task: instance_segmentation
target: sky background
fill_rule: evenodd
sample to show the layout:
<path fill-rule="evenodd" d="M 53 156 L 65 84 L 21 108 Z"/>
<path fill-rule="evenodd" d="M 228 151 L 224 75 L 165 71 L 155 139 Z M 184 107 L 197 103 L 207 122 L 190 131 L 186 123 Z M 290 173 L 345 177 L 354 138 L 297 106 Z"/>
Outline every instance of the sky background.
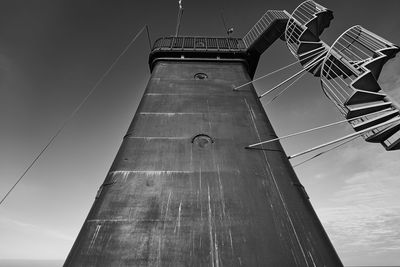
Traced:
<path fill-rule="evenodd" d="M 152 41 L 159 37 L 174 34 L 178 0 L 149 0 L 145 1 L 121 0 L 96 1 L 82 0 L 0 0 L 0 196 L 4 195 L 33 159 L 143 25 L 149 24 Z M 150 74 L 147 62 L 149 47 L 146 35 L 141 35 L 61 134 L 8 198 L 0 207 L 0 259 L 65 259 L 79 231 L 121 143 L 122 139 L 135 112 Z M 295 168 L 311 199 L 313 205 L 340 257 L 345 265 L 400 265 L 400 151 L 387 152 L 379 145 L 358 140 Z M 228 26 L 235 29 L 233 36 L 242 37 L 268 9 L 285 9 L 290 12 L 301 2 L 292 0 L 263 1 L 259 0 L 246 1 L 210 0 L 195 1 L 183 0 L 184 12 L 181 28 L 181 35 L 225 36 L 225 32 L 220 16 L 222 9 Z M 292 88 L 271 104 L 265 105 L 270 98 L 264 98 L 263 104 L 279 136 L 341 120 L 342 116 L 322 92 L 319 80 L 308 74 Z M 321 37 L 330 45 L 346 28 L 359 24 L 396 44 L 400 44 L 400 0 L 367 1 L 363 0 L 343 1 L 320 0 L 319 3 L 333 10 L 335 18 Z M 321 131 L 283 141 L 283 146 L 289 155 L 353 132 L 349 125 L 344 124 Z M 256 76 L 260 76 L 293 62 L 293 57 L 282 41 L 278 40 L 261 58 Z M 400 101 L 400 60 L 396 58 L 386 65 L 380 81 L 383 87 Z M 257 91 L 262 93 L 301 68 L 296 66 L 271 77 L 254 83 Z M 311 155 L 293 160 L 295 164 Z"/>

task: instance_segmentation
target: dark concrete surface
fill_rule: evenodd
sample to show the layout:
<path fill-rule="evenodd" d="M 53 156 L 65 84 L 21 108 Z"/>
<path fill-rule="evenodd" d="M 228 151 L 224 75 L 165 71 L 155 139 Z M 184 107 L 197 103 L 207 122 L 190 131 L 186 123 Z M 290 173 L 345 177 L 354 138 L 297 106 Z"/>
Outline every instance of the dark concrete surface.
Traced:
<path fill-rule="evenodd" d="M 271 125 L 251 85 L 243 87 L 235 92 L 233 88 L 250 80 L 245 65 L 239 62 L 213 61 L 215 62 L 160 60 L 154 65 L 151 78 L 136 114 L 107 177 L 99 190 L 96 200 L 68 257 L 65 266 L 342 266 L 339 259 L 312 208 L 305 192 L 298 180 L 279 142 L 265 145 L 259 149 L 245 149 L 246 145 L 276 137 Z M 208 79 L 200 80 L 193 79 L 196 73 L 208 74 Z"/>

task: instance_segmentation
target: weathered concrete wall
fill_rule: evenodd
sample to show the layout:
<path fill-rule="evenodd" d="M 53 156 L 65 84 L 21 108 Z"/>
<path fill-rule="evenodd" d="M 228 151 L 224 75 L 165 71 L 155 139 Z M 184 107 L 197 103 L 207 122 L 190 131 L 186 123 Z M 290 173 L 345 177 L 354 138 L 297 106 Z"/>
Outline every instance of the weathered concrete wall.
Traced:
<path fill-rule="evenodd" d="M 235 62 L 159 61 L 154 68 L 144 96 L 116 158 L 87 219 L 66 262 L 66 266 L 295 266 L 342 266 L 279 143 L 264 145 L 263 149 L 251 150 L 243 149 L 249 144 L 276 137 L 252 86 L 248 86 L 234 92 L 234 87 L 248 81 L 249 77 L 243 63 Z M 197 80 L 193 77 L 197 73 L 208 74 L 208 79 Z"/>

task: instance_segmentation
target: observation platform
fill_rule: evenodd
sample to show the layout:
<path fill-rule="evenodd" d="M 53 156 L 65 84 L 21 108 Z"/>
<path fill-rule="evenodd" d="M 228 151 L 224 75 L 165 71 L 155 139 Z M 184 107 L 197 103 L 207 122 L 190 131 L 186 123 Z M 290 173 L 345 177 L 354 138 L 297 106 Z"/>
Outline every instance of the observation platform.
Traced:
<path fill-rule="evenodd" d="M 173 59 L 183 60 L 187 59 L 193 61 L 219 61 L 223 62 L 230 61 L 240 61 L 244 62 L 248 70 L 250 77 L 253 77 L 258 63 L 259 58 L 263 52 L 279 38 L 284 39 L 284 33 L 285 27 L 290 15 L 284 10 L 268 10 L 243 38 L 223 37 L 178 36 L 176 37 L 163 37 L 156 40 L 149 57 L 149 61 L 150 69 L 153 71 L 154 63 L 161 59 L 175 60 Z"/>
<path fill-rule="evenodd" d="M 156 40 L 149 56 L 149 66 L 152 71 L 156 62 L 163 59 L 166 60 L 176 60 L 183 61 L 187 60 L 192 61 L 218 61 L 222 62 L 233 61 L 241 61 L 246 67 L 251 77 L 253 77 L 260 56 L 249 53 L 243 39 L 239 38 L 223 37 L 204 37 L 182 36 L 176 37 L 163 37 Z"/>

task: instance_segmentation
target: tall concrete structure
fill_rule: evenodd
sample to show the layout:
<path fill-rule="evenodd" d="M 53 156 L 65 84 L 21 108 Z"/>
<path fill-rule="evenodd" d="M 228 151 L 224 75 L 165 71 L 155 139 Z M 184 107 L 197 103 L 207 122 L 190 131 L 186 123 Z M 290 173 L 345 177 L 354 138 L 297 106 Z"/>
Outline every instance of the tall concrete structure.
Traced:
<path fill-rule="evenodd" d="M 94 204 L 66 261 L 65 266 L 343 266 L 310 204 L 306 191 L 296 176 L 279 142 L 263 144 L 251 149 L 245 149 L 248 145 L 277 137 L 251 83 L 238 89 L 234 89 L 251 81 L 261 54 L 278 38 L 286 40 L 288 47 L 307 71 L 329 82 L 338 75 L 327 75 L 328 69 L 322 60 L 334 52 L 318 38 L 333 18 L 332 12 L 311 1 L 305 1 L 291 15 L 285 11 L 268 11 L 243 39 L 204 37 L 165 37 L 157 40 L 149 57 L 151 76 L 140 104 L 108 175 L 99 190 Z M 298 16 L 299 12 L 311 15 Z"/>
<path fill-rule="evenodd" d="M 90 266 L 94 265 L 115 266 L 123 265 L 202 266 L 312 266 L 313 262 L 320 266 L 339 266 L 340 262 L 312 208 L 304 189 L 297 178 L 280 144 L 275 143 L 258 150 L 243 149 L 250 143 L 277 137 L 274 132 L 252 85 L 235 91 L 234 87 L 250 81 L 249 62 L 241 40 L 222 38 L 167 38 L 171 45 L 181 42 L 191 42 L 199 46 L 212 41 L 226 46 L 226 52 L 218 45 L 214 51 L 176 48 L 168 51 L 154 49 L 151 58 L 152 75 L 139 107 L 116 158 L 66 263 L 67 266 Z"/>

